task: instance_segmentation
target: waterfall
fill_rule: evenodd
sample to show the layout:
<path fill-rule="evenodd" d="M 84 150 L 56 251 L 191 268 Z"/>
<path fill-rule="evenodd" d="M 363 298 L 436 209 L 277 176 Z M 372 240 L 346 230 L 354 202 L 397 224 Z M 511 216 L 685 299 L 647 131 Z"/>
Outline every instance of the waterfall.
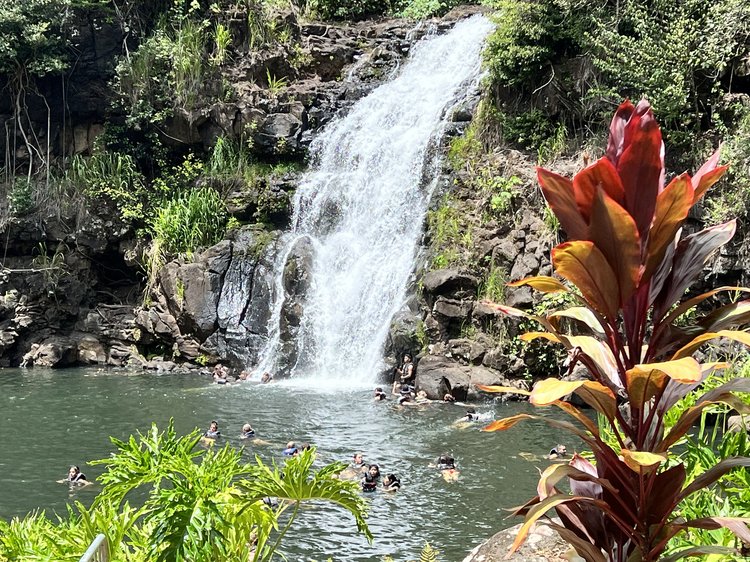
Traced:
<path fill-rule="evenodd" d="M 275 300 L 268 328 L 269 339 L 260 356 L 259 370 L 282 371 L 336 384 L 370 383 L 382 367 L 382 354 L 392 317 L 403 306 L 420 241 L 424 219 L 439 167 L 435 147 L 446 124 L 448 109 L 474 86 L 479 75 L 481 48 L 493 24 L 479 15 L 457 23 L 447 34 L 429 36 L 417 42 L 397 77 L 377 88 L 354 105 L 347 115 L 329 125 L 311 145 L 311 167 L 301 181 L 293 200 L 294 211 L 291 231 L 284 236 L 276 262 Z"/>

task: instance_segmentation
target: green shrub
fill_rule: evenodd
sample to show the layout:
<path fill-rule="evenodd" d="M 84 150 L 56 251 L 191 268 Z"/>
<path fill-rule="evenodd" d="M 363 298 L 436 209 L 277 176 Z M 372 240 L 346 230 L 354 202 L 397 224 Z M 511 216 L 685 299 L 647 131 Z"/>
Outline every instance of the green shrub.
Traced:
<path fill-rule="evenodd" d="M 500 266 L 493 265 L 488 272 L 486 276 L 482 281 L 479 288 L 478 295 L 480 299 L 485 299 L 499 303 L 504 303 L 506 292 L 507 272 Z"/>
<path fill-rule="evenodd" d="M 405 18 L 420 19 L 442 15 L 458 5 L 472 3 L 461 0 L 409 0 L 398 8 L 398 15 Z"/>
<path fill-rule="evenodd" d="M 63 179 L 71 191 L 82 193 L 89 197 L 95 198 L 102 197 L 112 202 L 116 205 L 120 215 L 124 220 L 143 220 L 145 211 L 144 206 L 147 202 L 147 193 L 144 178 L 137 169 L 134 161 L 131 156 L 113 152 L 98 151 L 89 157 L 77 154 L 73 157 Z"/>
<path fill-rule="evenodd" d="M 13 181 L 9 196 L 9 208 L 10 212 L 13 216 L 20 217 L 29 213 L 34 207 L 34 192 L 32 183 L 25 178 L 17 178 Z"/>
<path fill-rule="evenodd" d="M 157 213 L 151 223 L 151 230 L 161 249 L 170 254 L 191 253 L 202 247 L 210 246 L 218 242 L 223 236 L 228 217 L 225 203 L 217 192 L 210 188 L 200 188 L 183 192 L 167 202 Z"/>
<path fill-rule="evenodd" d="M 308 0 L 306 4 L 308 12 L 311 16 L 325 20 L 342 19 L 362 19 L 371 16 L 384 14 L 391 10 L 392 6 L 390 0 Z"/>

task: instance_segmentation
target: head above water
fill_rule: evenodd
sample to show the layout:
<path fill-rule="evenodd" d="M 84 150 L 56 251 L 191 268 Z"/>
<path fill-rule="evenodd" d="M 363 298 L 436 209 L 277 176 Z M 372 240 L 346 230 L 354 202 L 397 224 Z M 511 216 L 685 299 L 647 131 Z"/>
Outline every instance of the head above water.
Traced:
<path fill-rule="evenodd" d="M 251 424 L 247 423 L 245 423 L 242 427 L 242 431 L 246 433 L 249 432 L 253 431 Z"/>
<path fill-rule="evenodd" d="M 373 477 L 379 477 L 380 475 L 379 467 L 377 464 L 373 464 L 369 466 L 368 470 L 368 474 L 372 476 Z"/>
<path fill-rule="evenodd" d="M 217 431 L 218 429 L 218 425 L 217 421 L 213 420 L 210 422 L 209 429 L 211 431 Z"/>
<path fill-rule="evenodd" d="M 359 465 L 363 464 L 364 461 L 363 454 L 359 452 L 358 452 L 353 455 L 353 460 L 354 464 Z"/>
<path fill-rule="evenodd" d="M 442 469 L 447 468 L 453 468 L 455 465 L 455 460 L 453 456 L 447 453 L 440 456 L 437 460 L 438 467 Z"/>
<path fill-rule="evenodd" d="M 466 409 L 466 413 L 469 414 L 474 414 L 476 413 L 476 409 L 472 407 L 470 407 Z"/>

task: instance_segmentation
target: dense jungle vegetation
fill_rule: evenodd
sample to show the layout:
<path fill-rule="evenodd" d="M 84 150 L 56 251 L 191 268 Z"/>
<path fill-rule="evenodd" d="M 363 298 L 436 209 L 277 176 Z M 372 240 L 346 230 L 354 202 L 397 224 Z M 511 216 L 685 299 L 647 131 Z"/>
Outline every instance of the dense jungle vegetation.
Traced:
<path fill-rule="evenodd" d="M 246 130 L 211 146 L 175 147 L 165 142 L 162 125 L 174 115 L 237 99 L 231 69 L 237 57 L 275 48 L 299 68 L 307 62 L 293 31 L 284 24 L 283 12 L 293 10 L 301 20 L 358 20 L 383 16 L 418 18 L 442 15 L 459 3 L 454 0 L 317 0 L 289 2 L 278 0 L 0 0 L 0 77 L 4 118 L 3 222 L 38 216 L 70 216 L 99 204 L 153 245 L 144 262 L 152 271 L 169 256 L 192 253 L 223 238 L 227 230 L 247 221 L 271 230 L 280 204 L 267 189 L 269 180 L 305 165 L 300 156 L 279 145 L 272 155 L 260 153 Z M 582 152 L 596 158 L 603 153 L 606 126 L 623 98 L 648 98 L 663 129 L 669 173 L 693 170 L 723 142 L 722 162 L 731 164 L 723 180 L 691 212 L 691 218 L 710 225 L 738 216 L 738 238 L 745 234 L 750 199 L 750 4 L 743 0 L 537 0 L 533 1 L 485 0 L 498 25 L 484 53 L 487 72 L 482 101 L 469 131 L 451 144 L 450 162 L 483 200 L 484 212 L 468 221 L 460 202 L 450 198 L 430 216 L 436 268 L 462 264 L 481 273 L 483 297 L 502 301 L 507 272 L 474 261 L 471 228 L 489 221 L 506 220 L 524 196 L 517 176 L 499 172 L 492 155 L 507 148 L 519 149 L 541 164 Z M 74 506 L 68 521 L 54 522 L 41 514 L 0 526 L 0 560 L 37 559 L 56 545 L 56 560 L 76 560 L 97 531 L 107 530 L 121 560 L 271 559 L 283 530 L 278 515 L 263 507 L 260 498 L 272 495 L 290 500 L 280 511 L 295 510 L 303 500 L 323 498 L 343 503 L 363 529 L 364 505 L 351 487 L 333 478 L 340 465 L 311 472 L 312 454 L 288 464 L 284 474 L 264 466 L 246 465 L 229 449 L 194 452 L 198 436 L 180 437 L 155 430 L 127 443 L 116 443 L 119 455 L 101 462 L 109 467 L 106 492 L 93 507 Z M 90 153 L 73 155 L 52 145 L 49 134 L 41 133 L 31 114 L 40 108 L 50 130 L 54 107 L 66 102 L 46 97 L 50 84 L 65 82 L 77 64 L 76 40 L 83 25 L 118 25 L 126 39 L 111 66 L 104 128 Z M 747 515 L 747 473 L 733 472 L 717 486 L 703 491 L 678 509 L 688 516 Z M 712 441 L 686 440 L 687 481 L 694 481 L 707 467 L 748 448 L 744 433 L 723 439 L 702 424 L 700 431 Z M 236 184 L 258 187 L 258 204 L 253 217 L 237 219 L 227 209 L 227 196 Z M 671 545 L 672 551 L 698 542 L 734 545 L 735 538 L 723 529 L 701 530 Z M 262 87 L 270 97 L 282 96 L 290 81 L 268 72 Z M 144 508 L 128 507 L 124 496 L 140 486 L 150 497 Z M 156 443 L 175 453 L 168 458 L 150 454 Z M 682 413 L 691 407 L 690 395 L 678 404 Z M 550 230 L 560 227 L 549 213 Z M 213 469 L 225 476 L 217 485 Z"/>

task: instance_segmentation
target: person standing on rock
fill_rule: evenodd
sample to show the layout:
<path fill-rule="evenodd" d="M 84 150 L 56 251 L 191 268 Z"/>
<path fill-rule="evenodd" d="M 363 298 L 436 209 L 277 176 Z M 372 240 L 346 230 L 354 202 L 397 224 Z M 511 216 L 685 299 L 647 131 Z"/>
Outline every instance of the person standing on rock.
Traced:
<path fill-rule="evenodd" d="M 399 381 L 401 385 L 412 385 L 414 377 L 414 364 L 412 363 L 412 359 L 409 354 L 405 354 L 403 359 L 403 363 L 401 367 L 396 369 L 399 376 Z"/>

